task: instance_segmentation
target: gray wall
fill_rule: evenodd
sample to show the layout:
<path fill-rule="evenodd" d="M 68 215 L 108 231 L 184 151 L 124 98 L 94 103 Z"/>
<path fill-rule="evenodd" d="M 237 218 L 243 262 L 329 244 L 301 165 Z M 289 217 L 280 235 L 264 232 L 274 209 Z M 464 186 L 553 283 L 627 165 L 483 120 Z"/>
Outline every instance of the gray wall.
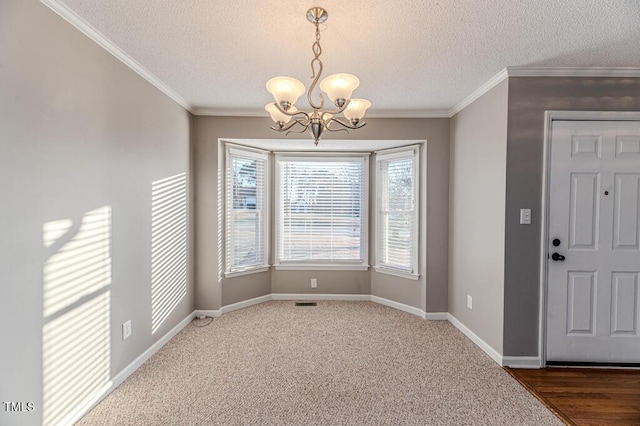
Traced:
<path fill-rule="evenodd" d="M 500 354 L 503 349 L 504 238 L 506 158 L 507 142 L 507 112 L 508 84 L 505 80 L 454 116 L 451 120 L 449 258 L 449 312 Z M 467 309 L 467 294 L 473 297 L 473 309 Z"/>
<path fill-rule="evenodd" d="M 367 294 L 370 288 L 373 294 L 392 299 L 433 312 L 445 312 L 447 307 L 447 260 L 449 119 L 368 119 L 367 127 L 349 134 L 327 135 L 325 139 L 334 138 L 344 139 L 427 140 L 427 197 L 426 201 L 427 215 L 426 232 L 428 236 L 426 255 L 426 275 L 420 284 L 406 280 L 383 277 L 372 278 L 375 272 L 332 271 L 312 272 L 319 284 L 317 292 L 326 293 Z M 218 230 L 221 225 L 218 221 L 219 198 L 217 182 L 219 178 L 218 140 L 222 138 L 239 139 L 275 139 L 284 137 L 268 129 L 273 124 L 269 118 L 219 117 L 196 117 L 194 129 L 195 137 L 196 213 L 196 309 L 218 309 L 222 306 L 273 292 L 302 293 L 316 292 L 309 287 L 310 271 L 278 271 L 226 279 L 220 274 L 222 266 Z"/>
<path fill-rule="evenodd" d="M 504 316 L 504 356 L 537 356 L 538 351 L 541 209 L 543 162 L 544 110 L 623 111 L 640 111 L 640 78 L 546 78 L 509 78 L 509 85 L 506 209 L 506 222 Z M 532 208 L 532 226 L 519 225 L 519 208 Z"/>
<path fill-rule="evenodd" d="M 189 171 L 190 116 L 186 111 L 36 0 L 1 0 L 0 5 L 0 186 L 3 204 L 0 214 L 3 235 L 0 241 L 0 321 L 2 325 L 0 359 L 0 401 L 34 402 L 34 412 L 13 414 L 0 408 L 0 424 L 41 424 L 43 417 L 43 390 L 66 377 L 80 381 L 49 393 L 47 403 L 67 413 L 87 394 L 80 385 L 108 382 L 193 310 L 193 290 L 189 276 L 185 295 L 154 334 L 151 329 L 151 244 L 152 182 Z M 127 341 L 121 340 L 121 323 L 132 319 L 133 335 Z M 86 224 L 96 210 L 104 220 L 88 231 Z M 62 224 L 62 230 L 48 241 L 42 237 L 55 224 Z M 67 293 L 56 293 L 52 282 L 67 286 Z M 43 369 L 50 372 L 43 385 Z M 78 359 L 72 366 L 60 363 Z M 81 278 L 72 276 L 74 271 L 81 273 Z M 48 419 L 56 419 L 51 410 Z M 59 260 L 70 254 L 64 263 Z"/>

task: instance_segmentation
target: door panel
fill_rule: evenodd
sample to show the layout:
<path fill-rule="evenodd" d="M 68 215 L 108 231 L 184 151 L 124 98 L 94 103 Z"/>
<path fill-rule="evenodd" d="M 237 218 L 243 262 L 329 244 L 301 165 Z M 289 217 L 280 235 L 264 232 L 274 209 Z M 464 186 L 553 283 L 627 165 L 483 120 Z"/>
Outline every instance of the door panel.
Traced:
<path fill-rule="evenodd" d="M 596 274 L 592 271 L 584 271 L 580 272 L 569 272 L 568 279 L 568 290 L 567 335 L 595 335 L 595 322 L 596 316 L 595 309 L 596 296 L 595 298 L 596 282 Z"/>
<path fill-rule="evenodd" d="M 615 189 L 614 212 L 613 216 L 614 220 L 614 242 L 613 246 L 614 250 L 624 249 L 625 250 L 638 250 L 640 238 L 639 232 L 640 228 L 640 223 L 638 219 L 640 218 L 640 173 L 632 174 L 615 174 Z"/>
<path fill-rule="evenodd" d="M 640 121 L 553 121 L 552 128 L 549 183 L 549 214 L 547 294 L 547 360 L 554 361 L 609 363 L 639 363 L 640 357 Z M 558 246 L 551 245 L 554 239 L 561 241 Z"/>
<path fill-rule="evenodd" d="M 629 158 L 633 158 L 640 157 L 640 136 L 618 136 L 616 139 L 616 158 L 622 158 L 626 157 Z"/>
<path fill-rule="evenodd" d="M 611 334 L 615 336 L 638 336 L 638 308 L 639 302 L 638 298 L 639 294 L 639 273 L 627 272 L 614 272 L 612 275 L 612 310 L 611 315 L 612 329 Z"/>
<path fill-rule="evenodd" d="M 600 136 L 594 135 L 572 135 L 572 158 L 600 158 L 601 154 L 601 146 L 602 140 Z"/>
<path fill-rule="evenodd" d="M 569 218 L 570 244 L 570 249 L 589 249 L 593 250 L 597 249 L 598 226 L 599 220 L 599 199 L 600 177 L 598 173 L 571 173 L 571 193 L 570 197 L 571 209 Z"/>

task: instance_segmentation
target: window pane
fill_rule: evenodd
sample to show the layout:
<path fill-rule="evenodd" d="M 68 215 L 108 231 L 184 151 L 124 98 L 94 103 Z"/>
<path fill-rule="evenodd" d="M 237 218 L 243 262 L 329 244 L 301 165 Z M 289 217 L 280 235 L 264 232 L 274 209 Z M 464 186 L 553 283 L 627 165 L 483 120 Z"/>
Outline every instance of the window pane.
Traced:
<path fill-rule="evenodd" d="M 261 238 L 260 219 L 258 213 L 250 212 L 245 213 L 236 213 L 232 231 L 234 235 L 231 239 L 232 243 L 233 258 L 235 261 L 234 266 L 241 266 L 262 265 L 261 254 L 259 249 L 261 246 L 260 242 Z"/>
<path fill-rule="evenodd" d="M 391 158 L 385 158 L 384 154 L 377 158 L 378 170 L 378 203 L 377 244 L 377 265 L 412 273 L 417 270 L 417 222 L 416 207 L 417 203 L 416 180 L 416 152 L 412 149 L 403 154 L 398 152 Z"/>
<path fill-rule="evenodd" d="M 393 160 L 385 161 L 386 170 L 387 198 L 387 205 L 385 206 L 387 210 L 398 210 L 411 211 L 413 207 L 414 186 L 413 177 L 414 172 L 413 167 L 413 158 L 407 158 L 405 159 Z"/>
<path fill-rule="evenodd" d="M 279 261 L 363 261 L 362 246 L 362 210 L 364 167 L 362 157 L 353 160 L 327 161 L 287 159 L 279 161 L 280 202 L 279 223 Z"/>
<path fill-rule="evenodd" d="M 241 149 L 229 148 L 227 151 L 226 190 L 226 272 L 233 272 L 241 271 L 253 267 L 260 267 L 266 265 L 266 227 L 265 173 L 266 155 L 245 152 Z"/>
<path fill-rule="evenodd" d="M 381 262 L 389 266 L 404 269 L 410 269 L 412 265 L 413 239 L 413 213 L 401 212 L 393 212 L 395 213 L 385 212 L 381 214 L 384 225 L 382 232 L 382 255 Z"/>
<path fill-rule="evenodd" d="M 232 157 L 232 167 L 233 179 L 232 183 L 233 189 L 233 207 L 235 210 L 240 209 L 256 209 L 257 195 L 257 160 L 236 157 Z"/>

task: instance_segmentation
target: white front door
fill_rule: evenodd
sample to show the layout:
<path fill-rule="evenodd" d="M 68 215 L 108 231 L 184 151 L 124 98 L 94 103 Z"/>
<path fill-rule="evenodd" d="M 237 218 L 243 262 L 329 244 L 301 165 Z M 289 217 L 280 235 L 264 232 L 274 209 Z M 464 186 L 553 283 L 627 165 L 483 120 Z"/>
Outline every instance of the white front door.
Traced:
<path fill-rule="evenodd" d="M 547 361 L 610 363 L 640 363 L 640 121 L 553 121 L 552 126 L 550 160 L 547 286 Z"/>

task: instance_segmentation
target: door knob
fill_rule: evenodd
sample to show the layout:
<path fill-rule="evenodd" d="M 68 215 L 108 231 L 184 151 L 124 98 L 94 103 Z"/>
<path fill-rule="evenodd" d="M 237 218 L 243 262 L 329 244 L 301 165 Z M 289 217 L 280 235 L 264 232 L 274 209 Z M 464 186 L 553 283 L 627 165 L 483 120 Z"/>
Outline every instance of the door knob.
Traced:
<path fill-rule="evenodd" d="M 557 261 L 563 261 L 565 260 L 565 256 L 561 255 L 558 253 L 553 253 L 551 256 L 552 260 Z"/>

